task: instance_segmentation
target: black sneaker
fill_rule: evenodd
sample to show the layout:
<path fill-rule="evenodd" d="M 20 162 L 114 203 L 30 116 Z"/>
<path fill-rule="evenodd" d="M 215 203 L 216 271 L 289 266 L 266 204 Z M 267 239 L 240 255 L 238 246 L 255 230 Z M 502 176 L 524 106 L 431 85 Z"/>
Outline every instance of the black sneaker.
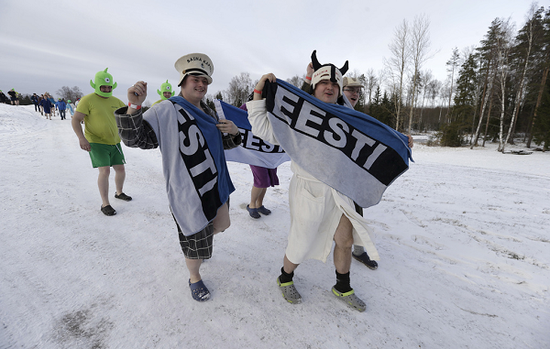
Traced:
<path fill-rule="evenodd" d="M 115 192 L 115 198 L 120 199 L 126 201 L 131 201 L 132 199 L 133 198 L 129 196 L 124 193 L 118 194 Z"/>
<path fill-rule="evenodd" d="M 108 216 L 112 216 L 116 215 L 116 210 L 110 205 L 106 205 L 108 206 L 101 207 L 101 212 Z"/>
<path fill-rule="evenodd" d="M 354 258 L 368 267 L 369 269 L 374 270 L 378 268 L 378 265 L 376 261 L 370 259 L 370 258 L 366 252 L 363 252 L 362 254 L 358 256 L 353 253 L 352 254 L 353 258 Z"/>

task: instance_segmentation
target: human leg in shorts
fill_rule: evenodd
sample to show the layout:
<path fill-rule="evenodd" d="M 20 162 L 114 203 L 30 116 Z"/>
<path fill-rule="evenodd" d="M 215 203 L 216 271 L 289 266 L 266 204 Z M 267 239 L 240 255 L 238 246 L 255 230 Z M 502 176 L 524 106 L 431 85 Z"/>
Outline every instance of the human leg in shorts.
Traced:
<path fill-rule="evenodd" d="M 256 218 L 260 218 L 259 212 L 265 215 L 269 215 L 271 211 L 263 206 L 263 201 L 268 187 L 279 185 L 279 180 L 277 174 L 277 169 L 269 169 L 253 165 L 249 165 L 253 174 L 254 182 L 251 192 L 251 199 L 247 209 L 251 217 Z"/>
<path fill-rule="evenodd" d="M 117 194 L 121 194 L 125 178 L 125 158 L 120 143 L 115 145 L 109 145 L 97 143 L 90 143 L 91 147 L 89 154 L 94 168 L 98 168 L 99 172 L 98 179 L 98 186 L 102 200 L 102 207 L 110 206 L 109 197 L 108 198 L 109 185 L 110 167 L 112 166 L 115 171 L 115 182 Z"/>
<path fill-rule="evenodd" d="M 213 221 L 208 224 L 203 230 L 190 236 L 184 236 L 176 220 L 181 247 L 185 257 L 186 265 L 190 274 L 189 281 L 189 285 L 191 289 L 192 295 L 195 300 L 202 301 L 209 299 L 210 295 L 208 288 L 203 284 L 200 272 L 200 267 L 204 259 L 208 259 L 212 257 L 213 238 L 214 234 L 221 232 L 228 228 L 230 224 L 228 209 L 229 209 L 229 201 L 219 208 L 216 216 Z"/>
<path fill-rule="evenodd" d="M 204 259 L 210 259 L 212 255 L 213 235 L 223 231 L 228 228 L 230 224 L 229 213 L 228 214 L 229 203 L 227 202 L 218 209 L 217 215 L 212 222 L 209 223 L 208 226 L 201 231 L 191 236 L 185 236 L 177 224 L 181 248 L 186 259 L 186 264 L 189 270 L 191 284 L 201 280 L 200 267 Z"/>

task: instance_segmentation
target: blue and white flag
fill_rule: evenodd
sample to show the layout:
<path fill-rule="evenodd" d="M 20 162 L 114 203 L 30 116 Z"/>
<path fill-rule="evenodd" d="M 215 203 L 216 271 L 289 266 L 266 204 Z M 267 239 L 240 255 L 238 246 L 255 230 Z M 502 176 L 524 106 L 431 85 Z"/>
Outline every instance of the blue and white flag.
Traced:
<path fill-rule="evenodd" d="M 275 84 L 267 82 L 264 91 L 268 116 L 276 138 L 282 147 L 294 162 L 316 178 L 352 199 L 362 207 L 369 207 L 379 202 L 386 188 L 398 177 L 408 169 L 412 151 L 408 146 L 408 137 L 400 133 L 370 116 L 347 107 L 334 104 L 327 104 L 278 78 Z"/>
<path fill-rule="evenodd" d="M 219 100 L 214 100 L 217 113 L 220 118 L 225 118 L 234 122 L 239 129 L 242 137 L 242 142 L 240 146 L 229 150 L 225 150 L 226 160 L 248 164 L 272 169 L 277 167 L 284 162 L 290 160 L 290 158 L 279 145 L 273 145 L 253 135 L 251 130 L 251 126 L 248 120 L 246 111 Z"/>

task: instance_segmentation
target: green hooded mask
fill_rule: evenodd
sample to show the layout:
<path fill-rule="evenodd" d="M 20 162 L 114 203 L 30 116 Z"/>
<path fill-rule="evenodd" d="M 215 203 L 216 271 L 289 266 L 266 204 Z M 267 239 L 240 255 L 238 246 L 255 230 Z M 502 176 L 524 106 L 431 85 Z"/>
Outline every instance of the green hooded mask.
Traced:
<path fill-rule="evenodd" d="M 170 92 L 172 97 L 176 93 L 172 90 L 172 86 L 166 79 L 166 82 L 162 84 L 160 90 L 157 90 L 157 92 L 160 96 L 162 101 L 163 100 L 166 100 L 169 99 L 164 96 L 164 92 Z"/>
<path fill-rule="evenodd" d="M 117 83 L 113 83 L 113 79 L 112 75 L 107 72 L 108 68 L 107 68 L 103 71 L 101 71 L 95 74 L 95 84 L 94 81 L 90 80 L 90 83 L 91 87 L 95 89 L 95 93 L 103 97 L 108 97 L 112 96 L 112 91 L 107 93 L 106 92 L 102 92 L 100 88 L 102 86 L 111 86 L 113 91 L 117 86 Z"/>

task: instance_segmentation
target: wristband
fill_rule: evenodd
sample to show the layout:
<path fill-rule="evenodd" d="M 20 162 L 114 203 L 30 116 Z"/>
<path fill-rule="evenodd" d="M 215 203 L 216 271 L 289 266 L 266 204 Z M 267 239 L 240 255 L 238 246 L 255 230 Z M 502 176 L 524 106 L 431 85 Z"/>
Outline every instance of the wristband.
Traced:
<path fill-rule="evenodd" d="M 312 77 L 306 76 L 305 79 L 308 80 L 312 80 Z"/>
<path fill-rule="evenodd" d="M 131 108 L 133 108 L 137 110 L 139 110 L 143 107 L 140 105 L 138 105 L 130 103 L 127 105 Z"/>
<path fill-rule="evenodd" d="M 257 93 L 261 95 L 262 93 L 263 92 L 256 89 L 254 89 L 254 93 Z"/>

